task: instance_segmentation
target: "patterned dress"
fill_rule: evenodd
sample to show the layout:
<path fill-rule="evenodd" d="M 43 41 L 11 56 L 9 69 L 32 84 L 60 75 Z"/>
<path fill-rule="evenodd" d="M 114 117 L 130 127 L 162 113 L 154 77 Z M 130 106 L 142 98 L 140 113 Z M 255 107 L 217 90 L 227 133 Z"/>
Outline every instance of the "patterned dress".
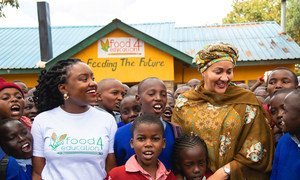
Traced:
<path fill-rule="evenodd" d="M 217 94 L 205 90 L 202 84 L 194 90 L 189 91 L 178 97 L 175 107 L 173 111 L 172 121 L 181 125 L 185 133 L 194 132 L 204 139 L 207 145 L 209 153 L 209 168 L 214 172 L 225 164 L 230 163 L 231 172 L 230 179 L 268 179 L 271 168 L 274 150 L 273 139 L 271 129 L 267 122 L 266 114 L 253 93 L 236 86 L 230 85 L 224 94 Z"/>

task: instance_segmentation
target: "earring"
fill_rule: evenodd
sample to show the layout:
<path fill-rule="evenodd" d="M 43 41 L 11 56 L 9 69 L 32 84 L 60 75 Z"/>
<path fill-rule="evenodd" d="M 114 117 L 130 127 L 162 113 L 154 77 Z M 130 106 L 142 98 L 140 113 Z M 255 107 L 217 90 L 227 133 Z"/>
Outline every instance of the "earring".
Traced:
<path fill-rule="evenodd" d="M 64 100 L 66 101 L 69 97 L 67 93 L 66 92 L 63 96 Z"/>

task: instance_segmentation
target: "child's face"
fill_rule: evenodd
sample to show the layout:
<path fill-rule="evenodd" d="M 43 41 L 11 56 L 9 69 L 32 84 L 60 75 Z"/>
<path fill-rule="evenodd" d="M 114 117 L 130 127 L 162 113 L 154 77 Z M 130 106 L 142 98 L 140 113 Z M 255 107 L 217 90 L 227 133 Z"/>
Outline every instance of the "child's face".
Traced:
<path fill-rule="evenodd" d="M 286 98 L 287 93 L 280 93 L 280 94 L 273 96 L 270 100 L 270 109 L 272 120 L 275 122 L 277 127 L 282 131 L 283 129 L 283 125 L 282 116 L 284 111 L 283 107 L 283 103 L 285 96 Z"/>
<path fill-rule="evenodd" d="M 206 155 L 201 146 L 196 146 L 192 148 L 186 148 L 181 151 L 179 157 L 179 164 L 178 168 L 186 178 L 188 180 L 192 180 L 197 179 L 202 180 L 203 177 L 206 171 L 207 165 L 206 159 Z"/>
<path fill-rule="evenodd" d="M 125 94 L 125 90 L 123 86 L 120 82 L 116 81 L 113 80 L 111 83 L 107 83 L 103 85 L 106 86 L 101 88 L 102 89 L 99 93 L 98 99 L 99 101 L 100 106 L 109 111 L 115 111 L 119 112 L 120 102 L 122 101 L 123 97 Z"/>
<path fill-rule="evenodd" d="M 174 107 L 175 101 L 174 103 L 174 98 L 168 95 L 167 98 L 167 103 L 164 111 L 162 117 L 165 121 L 169 121 L 170 123 L 171 119 L 172 113 Z"/>
<path fill-rule="evenodd" d="M 21 82 L 15 82 L 14 84 L 18 85 L 20 87 L 24 94 L 25 96 L 28 92 L 28 88 L 25 83 Z"/>
<path fill-rule="evenodd" d="M 141 108 L 137 101 L 136 100 L 134 96 L 131 97 L 125 98 L 124 98 L 121 103 L 120 110 L 121 117 L 123 122 L 127 124 L 128 123 L 132 121 L 137 117 L 141 110 Z"/>
<path fill-rule="evenodd" d="M 135 129 L 133 133 L 133 137 L 131 140 L 131 147 L 134 148 L 135 154 L 136 154 L 138 163 L 145 169 L 145 167 L 156 167 L 157 165 L 158 157 L 165 146 L 165 140 L 163 137 L 163 132 L 161 128 L 158 124 L 143 123 L 138 125 Z"/>
<path fill-rule="evenodd" d="M 296 99 L 300 99 L 297 97 L 295 97 L 296 95 L 292 93 L 289 93 L 284 100 L 284 108 L 283 119 L 285 127 L 284 131 L 289 132 L 298 136 L 300 135 L 300 119 L 299 102 L 294 100 Z"/>
<path fill-rule="evenodd" d="M 20 119 L 20 118 L 23 114 L 24 103 L 24 99 L 21 93 L 18 89 L 14 88 L 6 88 L 0 91 L 0 118 L 5 118 Z"/>
<path fill-rule="evenodd" d="M 141 105 L 141 109 L 142 113 L 148 113 L 155 114 L 161 116 L 166 106 L 167 100 L 167 93 L 165 85 L 159 80 L 155 79 L 150 79 L 146 81 L 145 81 L 141 88 L 140 92 L 141 93 L 137 95 L 137 99 L 138 101 Z"/>
<path fill-rule="evenodd" d="M 28 97 L 26 97 L 25 100 L 25 104 L 24 111 L 23 115 L 31 119 L 31 121 L 33 121 L 37 114 L 37 110 L 32 97 L 30 96 Z"/>
<path fill-rule="evenodd" d="M 282 89 L 296 89 L 297 85 L 295 85 L 292 73 L 287 70 L 274 70 L 270 75 L 267 87 L 267 92 L 268 90 L 269 95 L 273 95 L 277 90 Z"/>
<path fill-rule="evenodd" d="M 0 143 L 3 150 L 9 155 L 14 157 L 18 159 L 26 159 L 31 158 L 32 154 L 32 136 L 28 129 L 18 121 L 16 120 L 12 120 L 8 122 L 1 126 L 0 131 L 1 132 Z"/>

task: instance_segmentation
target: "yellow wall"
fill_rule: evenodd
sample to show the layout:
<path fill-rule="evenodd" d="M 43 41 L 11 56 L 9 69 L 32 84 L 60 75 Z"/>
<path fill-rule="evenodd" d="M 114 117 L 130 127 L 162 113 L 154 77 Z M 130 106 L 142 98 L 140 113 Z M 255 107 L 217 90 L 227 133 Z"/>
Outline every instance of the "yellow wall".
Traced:
<path fill-rule="evenodd" d="M 271 70 L 276 68 L 280 66 L 290 68 L 288 69 L 294 70 L 294 64 L 290 64 L 286 65 L 282 65 L 262 66 L 264 65 L 258 66 L 250 66 L 236 67 L 234 70 L 234 81 L 245 81 L 246 84 L 250 80 L 255 80 L 259 77 L 263 75 L 265 71 Z M 162 71 L 163 74 L 170 77 L 174 77 L 174 83 L 176 84 L 180 84 L 188 82 L 192 78 L 202 79 L 200 73 L 195 69 L 197 68 L 188 67 L 182 62 L 178 60 L 174 60 L 174 71 L 171 64 L 168 69 L 172 71 L 172 73 Z M 129 72 L 122 70 L 118 76 L 114 76 L 108 75 L 100 71 L 96 72 L 97 69 L 93 69 L 95 74 L 100 74 L 100 76 L 96 78 L 96 82 L 104 78 L 113 77 L 119 79 L 123 82 L 138 82 L 146 77 L 155 76 L 155 74 L 147 74 L 146 70 L 135 71 L 129 69 Z M 5 80 L 11 82 L 15 80 L 19 80 L 25 82 L 27 86 L 31 88 L 37 85 L 38 74 L 7 74 L 5 75 L 1 75 Z M 131 76 L 135 76 L 135 81 L 130 80 Z M 124 78 L 119 78 L 119 76 L 127 76 Z M 156 50 L 154 47 L 152 50 Z M 171 56 L 167 58 L 172 58 Z M 123 80 L 126 79 L 126 81 Z M 169 56 L 171 55 L 166 55 Z M 167 79 L 162 79 L 165 80 Z"/>
<path fill-rule="evenodd" d="M 145 78 L 154 76 L 166 81 L 174 81 L 174 65 L 172 56 L 150 45 L 145 43 L 145 59 L 143 60 L 139 57 L 129 57 L 128 60 L 121 60 L 121 58 L 98 58 L 97 50 L 98 46 L 98 42 L 92 43 L 92 45 L 75 55 L 73 56 L 80 59 L 87 63 L 92 69 L 94 73 L 96 81 L 106 78 L 114 78 L 118 79 L 123 82 L 128 83 L 139 82 Z M 107 35 L 106 37 L 132 37 L 121 30 L 115 30 Z M 153 67 L 146 63 L 151 60 Z M 104 66 L 110 66 L 108 67 L 102 67 Z"/>
<path fill-rule="evenodd" d="M 294 71 L 294 64 L 287 64 L 285 65 L 269 65 L 251 66 L 247 66 L 235 67 L 234 70 L 234 77 L 233 81 L 245 81 L 246 84 L 248 84 L 248 81 L 252 80 L 256 81 L 257 78 L 263 76 L 265 71 L 268 71 L 276 68 L 277 67 L 286 67 Z M 196 68 L 189 67 L 185 67 L 184 68 L 183 63 L 175 61 L 175 72 L 175 84 L 179 82 L 179 84 L 188 82 L 191 79 L 196 78 L 201 80 L 202 79 L 201 75 L 197 70 Z M 182 76 L 182 71 L 184 71 L 184 73 Z"/>
<path fill-rule="evenodd" d="M 9 74 L 5 75 L 1 75 L 0 77 L 4 78 L 5 80 L 9 82 L 13 82 L 15 80 L 19 80 L 23 82 L 30 88 L 35 87 L 37 84 L 38 74 Z"/>

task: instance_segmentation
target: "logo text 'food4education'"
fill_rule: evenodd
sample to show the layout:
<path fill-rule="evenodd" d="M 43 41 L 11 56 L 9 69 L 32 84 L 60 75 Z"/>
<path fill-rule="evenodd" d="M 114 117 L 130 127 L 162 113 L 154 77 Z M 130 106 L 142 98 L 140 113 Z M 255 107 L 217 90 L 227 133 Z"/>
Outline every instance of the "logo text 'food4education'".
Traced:
<path fill-rule="evenodd" d="M 124 37 L 120 38 L 103 38 L 98 41 L 98 58 L 110 58 L 129 57 L 144 57 L 144 42 L 139 39 L 131 37 Z"/>

